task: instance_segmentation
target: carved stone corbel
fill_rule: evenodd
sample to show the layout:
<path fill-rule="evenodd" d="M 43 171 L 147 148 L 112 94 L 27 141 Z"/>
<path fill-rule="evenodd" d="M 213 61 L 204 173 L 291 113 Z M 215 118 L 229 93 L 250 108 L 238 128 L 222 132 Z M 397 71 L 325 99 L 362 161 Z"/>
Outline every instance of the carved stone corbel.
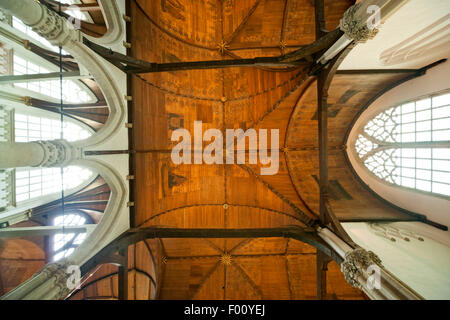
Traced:
<path fill-rule="evenodd" d="M 45 280 L 51 280 L 53 285 L 53 289 L 58 287 L 58 291 L 56 296 L 63 297 L 67 295 L 70 291 L 67 285 L 67 281 L 71 275 L 67 271 L 69 266 L 74 264 L 70 261 L 66 260 L 63 262 L 58 262 L 50 263 L 46 265 L 32 277 L 44 276 Z M 44 297 L 45 292 L 40 292 Z"/>
<path fill-rule="evenodd" d="M 382 263 L 380 258 L 376 254 L 371 251 L 367 251 L 362 248 L 357 248 L 353 250 L 346 253 L 344 262 L 342 262 L 341 266 L 341 270 L 347 282 L 354 287 L 362 290 L 363 286 L 359 279 L 366 279 L 368 276 L 367 270 L 370 266 L 375 265 L 382 267 Z"/>
<path fill-rule="evenodd" d="M 349 8 L 345 13 L 343 17 L 340 21 L 339 27 L 345 34 L 348 38 L 353 40 L 358 43 L 359 42 L 364 42 L 374 37 L 378 33 L 378 29 L 374 28 L 370 29 L 367 24 L 367 20 L 360 16 L 360 11 L 362 3 L 360 2 Z"/>

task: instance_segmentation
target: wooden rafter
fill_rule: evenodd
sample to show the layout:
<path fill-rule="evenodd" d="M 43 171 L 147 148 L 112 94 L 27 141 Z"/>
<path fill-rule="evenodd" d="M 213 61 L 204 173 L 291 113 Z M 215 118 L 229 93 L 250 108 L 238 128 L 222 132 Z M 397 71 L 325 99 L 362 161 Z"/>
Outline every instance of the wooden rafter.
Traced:
<path fill-rule="evenodd" d="M 150 221 L 151 221 L 163 215 L 173 212 L 195 207 L 199 207 L 212 206 L 223 207 L 223 204 L 219 204 L 217 203 L 215 204 L 195 204 L 183 206 L 165 210 L 165 211 L 158 213 L 147 219 L 138 225 L 138 227 L 142 227 L 143 226 Z M 270 208 L 266 208 L 257 206 L 244 205 L 240 204 L 233 204 L 227 203 L 229 207 L 243 207 L 253 209 L 258 209 L 286 216 L 296 220 L 299 222 L 303 221 L 298 217 L 282 211 L 275 210 Z"/>
<path fill-rule="evenodd" d="M 315 0 L 315 21 L 316 35 L 316 39 L 318 39 L 322 37 L 327 33 L 325 25 L 326 25 L 325 16 L 325 9 L 324 0 Z"/>
<path fill-rule="evenodd" d="M 333 230 L 345 241 L 350 245 L 355 247 L 356 245 L 344 229 L 335 215 L 329 202 L 328 193 L 329 186 L 328 177 L 328 93 L 329 87 L 338 67 L 354 46 L 355 44 L 351 43 L 327 65 L 327 67 L 319 72 L 317 82 L 318 112 L 319 149 L 319 166 L 320 208 L 320 220 L 323 225 L 330 225 Z"/>
<path fill-rule="evenodd" d="M 288 255 L 285 255 L 285 263 L 286 273 L 288 285 L 290 296 L 291 300 L 295 299 L 294 295 L 294 291 L 292 285 L 290 270 L 289 265 L 289 260 Z"/>
<path fill-rule="evenodd" d="M 242 164 L 237 164 L 237 166 L 247 172 L 252 176 L 253 176 L 271 191 L 276 195 L 284 202 L 287 204 L 297 213 L 299 217 L 301 222 L 308 226 L 312 226 L 315 224 L 315 220 L 314 220 L 309 217 L 296 205 L 275 188 L 263 179 L 250 168 L 246 165 Z"/>
<path fill-rule="evenodd" d="M 218 49 L 214 47 L 209 47 L 195 43 L 196 42 L 186 40 L 167 30 L 158 24 L 152 19 L 142 7 L 137 0 L 132 0 L 137 9 L 142 13 L 149 22 L 159 30 L 167 35 L 172 38 L 177 40 L 178 41 L 187 45 L 190 46 L 210 51 L 215 51 Z M 126 2 L 131 2 L 131 0 L 129 1 Z"/>
<path fill-rule="evenodd" d="M 128 298 L 128 247 L 126 247 L 118 251 L 119 252 L 121 261 L 121 263 L 118 268 L 118 296 L 119 300 L 127 300 Z"/>

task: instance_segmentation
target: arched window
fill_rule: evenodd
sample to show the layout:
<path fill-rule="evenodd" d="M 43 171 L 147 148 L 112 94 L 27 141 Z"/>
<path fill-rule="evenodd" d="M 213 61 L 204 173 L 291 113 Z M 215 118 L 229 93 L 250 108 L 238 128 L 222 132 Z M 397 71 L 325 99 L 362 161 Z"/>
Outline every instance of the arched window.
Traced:
<path fill-rule="evenodd" d="M 58 193 L 62 190 L 70 190 L 74 189 L 93 178 L 94 174 L 91 170 L 76 166 L 65 167 L 62 173 L 60 168 L 18 168 L 14 170 L 13 175 L 11 170 L 2 170 L 0 173 L 0 185 L 4 191 L 0 199 L 0 208 L 4 208 L 12 204 L 30 200 L 40 197 Z M 87 127 L 85 128 L 71 120 L 65 119 L 61 127 L 61 120 L 58 115 L 40 110 L 30 110 L 26 113 L 22 111 L 17 111 L 13 109 L 0 106 L 0 141 L 30 142 L 41 140 L 52 140 L 61 138 L 61 128 L 63 131 L 63 138 L 69 141 L 75 141 L 88 138 L 92 133 Z"/>
<path fill-rule="evenodd" d="M 63 258 L 67 257 L 72 254 L 75 249 L 84 241 L 87 235 L 87 232 L 76 233 L 65 232 L 53 235 L 53 261 L 57 261 Z M 80 226 L 85 225 L 87 221 L 86 217 L 81 215 L 77 213 L 70 213 L 66 214 L 62 214 L 55 217 L 53 221 L 54 226 L 62 226 L 66 227 L 71 226 Z"/>
<path fill-rule="evenodd" d="M 91 134 L 88 130 L 73 122 L 64 121 L 62 127 L 60 119 L 44 117 L 35 115 L 31 115 L 19 112 L 15 112 L 14 116 L 15 142 L 27 142 L 41 140 L 52 140 L 61 138 L 61 128 L 63 131 L 63 138 L 68 141 L 71 142 L 88 138 Z"/>
<path fill-rule="evenodd" d="M 363 131 L 359 135 L 355 144 L 355 148 L 360 159 L 364 163 L 365 167 L 380 179 L 392 184 L 445 196 L 450 196 L 450 93 L 431 96 L 392 107 L 380 113 L 366 124 Z"/>
<path fill-rule="evenodd" d="M 15 200 L 17 203 L 61 192 L 61 190 L 70 190 L 79 186 L 93 177 L 93 174 L 91 170 L 75 166 L 69 166 L 64 168 L 61 175 L 61 168 L 16 169 L 15 178 Z"/>
<path fill-rule="evenodd" d="M 84 103 L 91 102 L 95 100 L 92 96 L 78 81 L 68 80 L 63 80 L 62 83 L 63 91 L 62 89 L 63 101 L 71 103 Z M 23 82 L 14 83 L 14 86 L 30 90 L 59 100 L 61 95 L 61 84 L 59 80 L 47 80 L 45 81 Z M 14 54 L 13 61 L 13 71 L 14 75 L 37 74 L 49 73 L 49 70 L 41 66 L 36 62 L 30 60 L 17 54 Z"/>

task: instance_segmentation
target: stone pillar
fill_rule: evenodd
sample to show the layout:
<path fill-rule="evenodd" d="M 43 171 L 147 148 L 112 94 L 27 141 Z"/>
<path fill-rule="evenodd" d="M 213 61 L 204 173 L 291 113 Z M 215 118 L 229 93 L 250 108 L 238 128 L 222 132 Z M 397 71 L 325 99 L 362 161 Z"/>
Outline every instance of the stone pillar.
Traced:
<path fill-rule="evenodd" d="M 36 1 L 32 0 L 2 0 L 0 3 L 0 8 L 9 14 L 17 17 L 41 36 L 45 38 L 54 45 L 61 46 L 65 45 L 70 39 L 77 36 L 78 31 L 71 28 L 67 20 Z"/>
<path fill-rule="evenodd" d="M 352 248 L 328 228 L 322 228 L 318 227 L 317 234 L 344 260 L 341 264 L 341 270 L 347 282 L 354 287 L 364 291 L 372 300 L 420 300 L 424 298 L 410 288 L 387 270 L 383 265 L 379 257 L 372 252 L 359 247 Z M 378 285 L 370 280 L 380 280 Z"/>
<path fill-rule="evenodd" d="M 35 167 L 39 166 L 42 162 L 45 156 L 45 152 L 43 148 L 37 143 L 16 143 L 0 142 L 0 154 L 2 155 L 0 159 L 0 168 L 4 169 L 8 168 L 23 167 Z"/>
<path fill-rule="evenodd" d="M 0 168 L 35 167 L 59 167 L 68 165 L 72 161 L 81 158 L 81 152 L 79 148 L 75 148 L 71 144 L 64 140 L 53 140 L 51 141 L 40 141 L 25 143 L 16 143 L 0 142 L 0 153 L 2 156 L 0 159 Z"/>
<path fill-rule="evenodd" d="M 63 298 L 70 292 L 70 288 L 68 287 L 67 282 L 71 274 L 67 272 L 69 266 L 74 265 L 70 261 L 66 260 L 62 262 L 50 263 L 45 266 L 28 280 L 10 292 L 0 298 L 0 300 L 57 300 Z"/>

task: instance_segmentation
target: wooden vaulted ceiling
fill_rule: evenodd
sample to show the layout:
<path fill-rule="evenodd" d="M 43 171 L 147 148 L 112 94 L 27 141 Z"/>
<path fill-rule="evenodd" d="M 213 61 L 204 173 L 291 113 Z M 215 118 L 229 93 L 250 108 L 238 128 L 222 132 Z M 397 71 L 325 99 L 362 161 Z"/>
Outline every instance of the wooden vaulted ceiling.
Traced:
<path fill-rule="evenodd" d="M 185 228 L 262 228 L 304 224 L 319 217 L 315 206 L 307 202 L 291 171 L 299 169 L 289 163 L 296 161 L 284 147 L 304 147 L 288 128 L 297 126 L 298 122 L 289 125 L 290 116 L 307 90 L 315 85 L 303 69 L 274 71 L 266 68 L 232 68 L 215 70 L 183 71 L 132 76 L 133 114 L 133 131 L 136 180 L 135 193 L 134 226 L 142 228 L 153 226 Z M 213 60 L 281 55 L 315 41 L 314 1 L 301 0 L 201 1 L 164 0 L 160 1 L 137 1 L 130 1 L 131 26 L 129 32 L 132 57 L 153 62 L 169 62 Z M 158 251 L 164 262 L 156 281 L 160 286 L 156 297 L 163 299 L 314 299 L 316 282 L 315 249 L 298 241 L 279 238 L 264 239 L 161 239 Z M 203 121 L 203 129 L 259 128 L 280 130 L 280 169 L 278 175 L 261 177 L 259 165 L 173 165 L 169 153 L 174 145 L 170 140 L 173 130 L 184 127 L 192 132 L 195 119 Z M 362 298 L 363 294 L 347 285 L 336 264 L 332 264 L 328 273 L 328 293 L 330 298 Z M 352 1 L 326 1 L 327 29 L 333 30 Z M 150 282 L 131 276 L 137 271 L 131 271 L 129 281 L 129 298 L 143 299 L 148 295 L 140 294 Z M 129 256 L 131 269 L 145 248 L 141 246 L 137 249 L 131 246 Z M 317 136 L 317 125 L 310 124 L 308 135 Z M 106 278 L 92 288 L 94 293 L 106 284 Z"/>
<path fill-rule="evenodd" d="M 152 227 L 193 228 L 264 228 L 296 225 L 303 226 L 319 218 L 318 104 L 316 78 L 308 77 L 306 69 L 230 68 L 222 69 L 144 74 L 130 76 L 133 126 L 132 147 L 135 176 L 132 226 L 138 228 Z M 128 249 L 128 292 L 131 299 L 316 299 L 316 249 L 298 241 L 281 238 L 217 239 L 156 239 L 139 242 Z M 128 32 L 131 56 L 151 62 L 178 62 L 276 56 L 315 42 L 314 0 L 130 0 L 128 15 L 132 17 Z M 406 76 L 401 74 L 362 75 L 337 74 L 333 80 L 329 92 L 329 163 L 330 201 L 336 215 L 342 221 L 413 220 L 417 218 L 400 211 L 374 197 L 356 178 L 347 162 L 344 149 L 346 133 L 356 113 L 376 94 L 390 84 Z M 203 131 L 214 127 L 223 131 L 233 128 L 280 129 L 280 166 L 278 174 L 271 176 L 260 176 L 260 165 L 174 165 L 170 159 L 172 131 L 184 127 L 192 133 L 195 120 L 203 121 Z M 82 289 L 71 294 L 73 299 L 118 299 L 118 267 L 101 264 L 84 283 Z M 336 263 L 332 262 L 327 273 L 327 299 L 362 299 L 364 295 L 346 283 Z M 325 0 L 326 30 L 335 30 L 346 9 L 353 4 L 353 0 Z"/>

